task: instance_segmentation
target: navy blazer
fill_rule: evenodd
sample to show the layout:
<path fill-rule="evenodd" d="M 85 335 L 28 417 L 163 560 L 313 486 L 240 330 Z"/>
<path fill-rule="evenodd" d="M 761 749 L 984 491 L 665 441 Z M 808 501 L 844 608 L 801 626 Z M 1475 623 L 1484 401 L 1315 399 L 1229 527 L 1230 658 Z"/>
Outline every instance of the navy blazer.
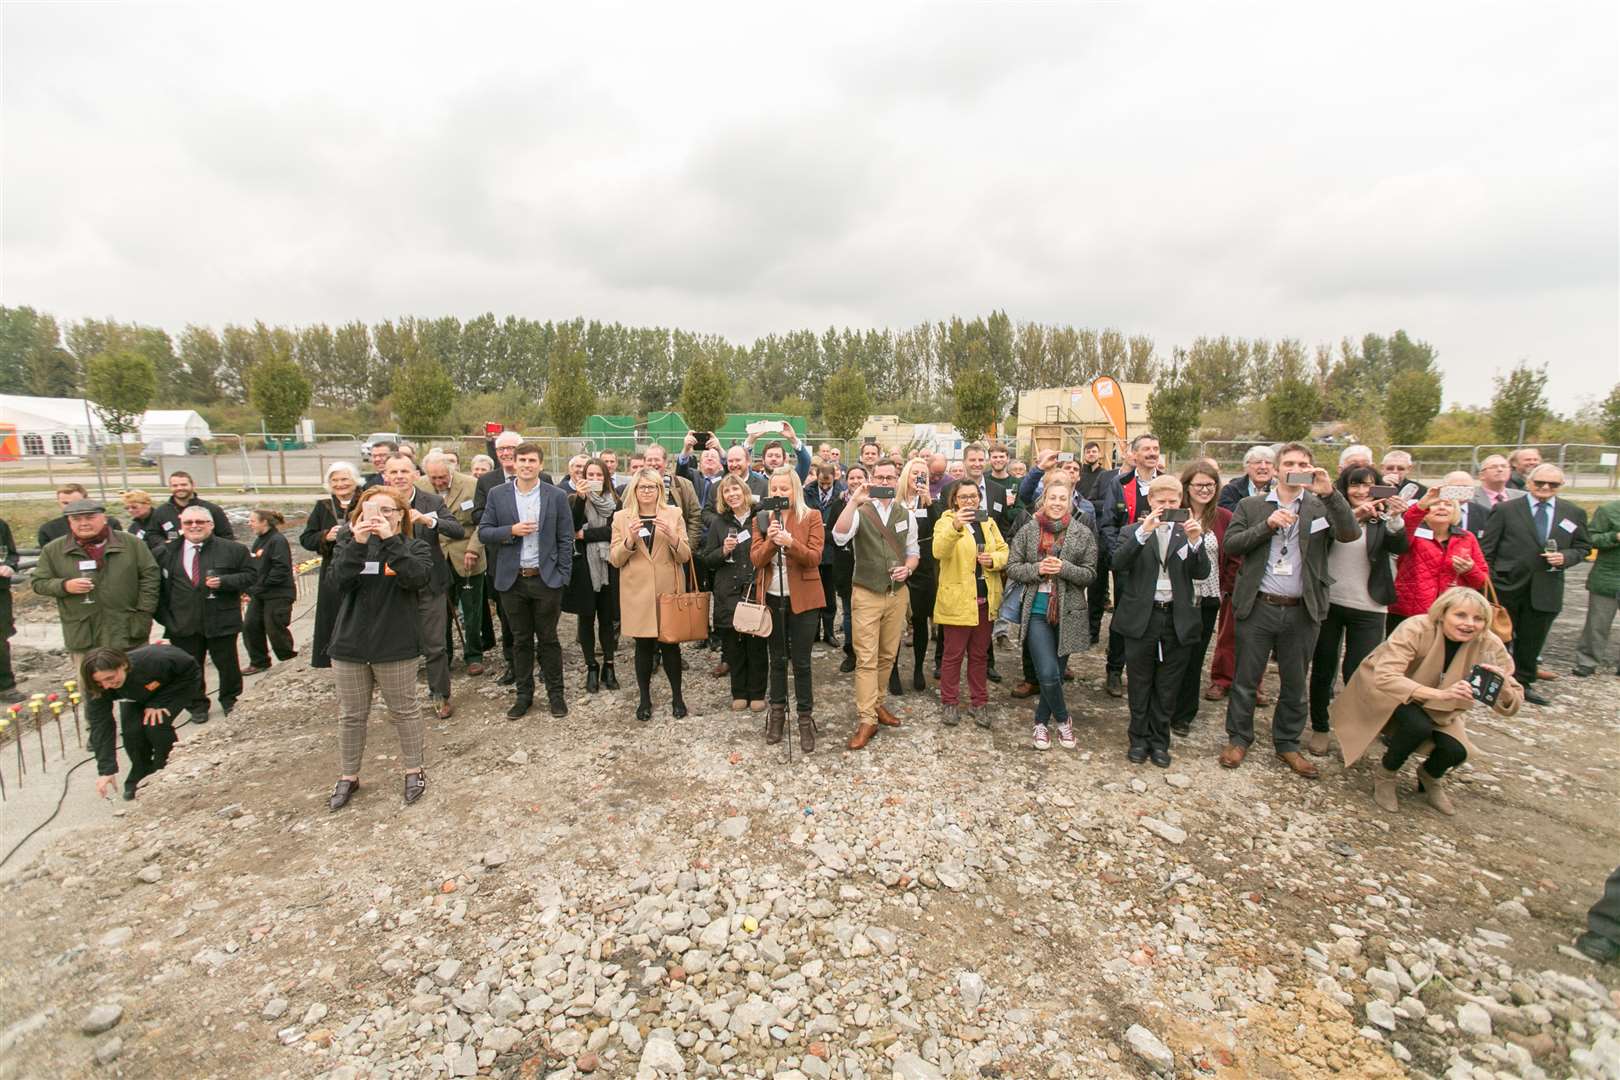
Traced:
<path fill-rule="evenodd" d="M 1480 544 L 1496 589 L 1503 594 L 1528 589 L 1531 610 L 1544 613 L 1556 613 L 1562 610 L 1565 573 L 1584 561 L 1591 548 L 1585 510 L 1561 496 L 1555 499 L 1549 538 L 1566 557 L 1562 568 L 1551 568 L 1542 557 L 1543 546 L 1534 526 L 1533 497 L 1527 496 L 1499 504 L 1490 515 Z"/>
<path fill-rule="evenodd" d="M 1111 565 L 1121 588 L 1116 598 L 1113 626 L 1125 637 L 1140 638 L 1148 632 L 1159 568 L 1157 540 L 1151 535 L 1145 545 L 1138 540 L 1138 526 L 1132 525 L 1121 529 L 1118 544 L 1111 557 Z M 1202 616 L 1192 582 L 1208 577 L 1214 571 L 1203 543 L 1190 544 L 1181 526 L 1172 523 L 1168 546 L 1168 574 L 1171 584 L 1172 601 L 1171 614 L 1177 640 L 1184 645 L 1194 644 L 1202 634 Z"/>
<path fill-rule="evenodd" d="M 477 533 L 490 560 L 495 588 L 502 592 L 510 590 L 520 575 L 522 536 L 513 535 L 512 528 L 518 521 L 515 482 L 497 484 L 489 490 Z M 569 583 L 573 569 L 574 526 L 567 496 L 555 486 L 540 481 L 539 488 L 541 502 L 538 533 L 540 578 L 548 588 L 561 589 Z"/>

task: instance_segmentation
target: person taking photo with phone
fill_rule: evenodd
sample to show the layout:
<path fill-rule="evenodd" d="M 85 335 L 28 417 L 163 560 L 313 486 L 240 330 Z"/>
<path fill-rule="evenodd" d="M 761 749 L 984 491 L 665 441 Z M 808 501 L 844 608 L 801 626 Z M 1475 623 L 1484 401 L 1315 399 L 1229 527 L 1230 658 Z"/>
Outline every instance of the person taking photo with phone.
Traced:
<path fill-rule="evenodd" d="M 614 516 L 610 556 L 612 564 L 620 568 L 621 631 L 635 640 L 635 668 L 639 697 L 636 719 L 646 723 L 652 716 L 651 679 L 658 656 L 671 689 L 671 711 L 676 720 L 689 715 L 682 694 L 682 665 L 678 645 L 658 640 L 658 595 L 679 592 L 683 584 L 682 568 L 693 557 L 682 509 L 668 502 L 663 473 L 650 464 L 634 475 L 623 506 Z"/>
<path fill-rule="evenodd" d="M 1359 759 L 1382 733 L 1388 733 L 1388 744 L 1374 777 L 1374 801 L 1384 812 L 1398 812 L 1398 776 L 1407 759 L 1427 746 L 1433 748 L 1418 769 L 1418 789 L 1434 809 L 1449 817 L 1457 812 L 1446 790 L 1445 776 L 1474 751 L 1466 731 L 1466 715 L 1484 692 L 1487 674 L 1501 682 L 1491 708 L 1501 716 L 1515 715 L 1524 695 L 1506 646 L 1490 629 L 1491 604 L 1472 588 L 1457 586 L 1443 592 L 1428 611 L 1402 622 L 1385 642 L 1366 657 L 1331 706 L 1330 715 L 1347 767 Z"/>
<path fill-rule="evenodd" d="M 722 655 L 730 681 L 731 707 L 733 712 L 765 711 L 768 677 L 768 649 L 765 637 L 737 631 L 734 620 L 737 605 L 747 598 L 756 603 L 764 602 L 751 593 L 756 573 L 748 555 L 754 538 L 750 525 L 756 499 L 745 480 L 729 472 L 717 485 L 718 511 L 711 519 L 699 557 L 708 567 L 713 578 L 712 603 L 714 624 L 721 637 Z"/>
<path fill-rule="evenodd" d="M 1483 591 L 1488 579 L 1488 567 L 1482 550 L 1474 535 L 1459 525 L 1459 503 L 1443 496 L 1440 488 L 1432 488 L 1403 512 L 1408 539 L 1407 549 L 1397 559 L 1393 600 L 1388 609 L 1385 632 L 1390 633 L 1405 619 L 1427 612 L 1440 594 L 1457 584 Z"/>
<path fill-rule="evenodd" d="M 824 539 L 820 514 L 804 505 L 802 486 L 793 467 L 778 466 L 769 478 L 768 494 L 753 517 L 749 557 L 756 571 L 756 594 L 763 595 L 772 615 L 773 629 L 768 641 L 770 680 L 770 705 L 766 743 L 779 743 L 785 731 L 787 706 L 787 667 L 792 663 L 796 719 L 802 752 L 809 753 L 815 748 L 814 702 L 812 684 L 811 649 L 824 600 L 819 568 Z"/>
<path fill-rule="evenodd" d="M 1226 549 L 1242 561 L 1235 578 L 1232 607 L 1235 618 L 1236 672 L 1228 697 L 1226 724 L 1229 742 L 1218 758 L 1228 770 L 1241 766 L 1254 740 L 1254 702 L 1271 653 L 1276 652 L 1281 692 L 1272 722 L 1272 743 L 1280 761 L 1301 778 L 1316 779 L 1320 771 L 1300 753 L 1300 740 L 1307 721 L 1307 673 L 1317 634 L 1328 608 L 1328 555 L 1332 542 L 1351 543 L 1361 534 L 1353 513 L 1326 470 L 1315 467 L 1309 447 L 1289 442 L 1277 453 L 1280 479 L 1271 492 L 1242 499 L 1226 532 Z"/>
<path fill-rule="evenodd" d="M 938 563 L 938 584 L 933 614 L 944 635 L 944 653 L 940 686 L 945 726 L 956 726 L 960 713 L 960 675 L 966 658 L 970 718 L 977 727 L 989 730 L 987 663 L 992 619 L 1001 606 L 1002 576 L 1007 560 L 1007 546 L 993 515 L 981 506 L 980 487 L 967 478 L 944 489 L 944 508 L 935 525 L 930 547 Z"/>
<path fill-rule="evenodd" d="M 619 688 L 614 663 L 617 642 L 615 628 L 620 618 L 619 595 L 619 570 L 611 562 L 612 522 L 621 505 L 604 463 L 593 457 L 582 466 L 580 479 L 568 502 L 574 526 L 573 568 L 561 602 L 562 610 L 577 616 L 577 640 L 586 663 L 586 692 L 594 694 L 604 687 L 613 692 Z"/>

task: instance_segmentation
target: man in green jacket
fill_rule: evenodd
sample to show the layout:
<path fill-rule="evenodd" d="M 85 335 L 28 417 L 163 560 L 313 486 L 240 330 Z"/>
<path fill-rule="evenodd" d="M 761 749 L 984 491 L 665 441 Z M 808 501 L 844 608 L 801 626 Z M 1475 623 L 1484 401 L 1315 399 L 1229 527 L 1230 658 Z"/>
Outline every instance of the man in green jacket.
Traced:
<path fill-rule="evenodd" d="M 35 593 L 56 599 L 66 647 L 76 668 L 87 651 L 99 647 L 127 649 L 147 644 L 161 589 L 160 571 L 149 547 L 142 541 L 110 527 L 103 506 L 94 500 L 80 499 L 65 507 L 70 532 L 48 543 L 43 549 L 30 580 Z"/>
<path fill-rule="evenodd" d="M 1586 581 L 1589 595 L 1585 622 L 1578 646 L 1574 675 L 1584 677 L 1592 675 L 1598 666 L 1612 661 L 1609 645 L 1610 632 L 1620 599 L 1620 499 L 1599 506 L 1591 520 L 1588 535 L 1598 555 Z"/>

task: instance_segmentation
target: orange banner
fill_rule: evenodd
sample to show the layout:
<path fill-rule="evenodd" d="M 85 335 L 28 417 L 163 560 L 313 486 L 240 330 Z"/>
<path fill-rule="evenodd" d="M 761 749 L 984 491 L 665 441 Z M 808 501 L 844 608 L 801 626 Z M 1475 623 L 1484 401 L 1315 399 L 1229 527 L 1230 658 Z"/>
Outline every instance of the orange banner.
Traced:
<path fill-rule="evenodd" d="M 1118 382 L 1113 377 L 1104 375 L 1095 379 L 1091 385 L 1092 393 L 1100 408 L 1109 421 L 1119 439 L 1126 440 L 1126 411 L 1122 390 Z"/>

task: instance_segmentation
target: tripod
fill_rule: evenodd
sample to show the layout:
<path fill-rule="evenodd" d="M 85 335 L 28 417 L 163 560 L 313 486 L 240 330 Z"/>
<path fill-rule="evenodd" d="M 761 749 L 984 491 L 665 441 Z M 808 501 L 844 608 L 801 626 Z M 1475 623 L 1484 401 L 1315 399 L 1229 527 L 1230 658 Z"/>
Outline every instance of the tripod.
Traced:
<path fill-rule="evenodd" d="M 792 613 L 792 607 L 785 547 L 778 544 L 773 558 L 778 580 L 782 583 L 784 591 L 781 595 L 783 601 L 780 621 L 781 625 L 782 654 L 784 658 L 784 698 L 786 697 L 788 680 L 795 677 L 792 669 L 791 634 L 789 625 Z M 783 741 L 786 745 L 784 762 L 791 764 L 793 760 L 793 736 L 784 723 Z M 787 529 L 782 511 L 776 511 L 776 521 L 783 532 Z M 795 717 L 797 720 L 796 687 L 795 681 Z M 771 595 L 767 589 L 765 596 Z M 785 713 L 786 705 L 784 701 L 783 708 Z"/>

